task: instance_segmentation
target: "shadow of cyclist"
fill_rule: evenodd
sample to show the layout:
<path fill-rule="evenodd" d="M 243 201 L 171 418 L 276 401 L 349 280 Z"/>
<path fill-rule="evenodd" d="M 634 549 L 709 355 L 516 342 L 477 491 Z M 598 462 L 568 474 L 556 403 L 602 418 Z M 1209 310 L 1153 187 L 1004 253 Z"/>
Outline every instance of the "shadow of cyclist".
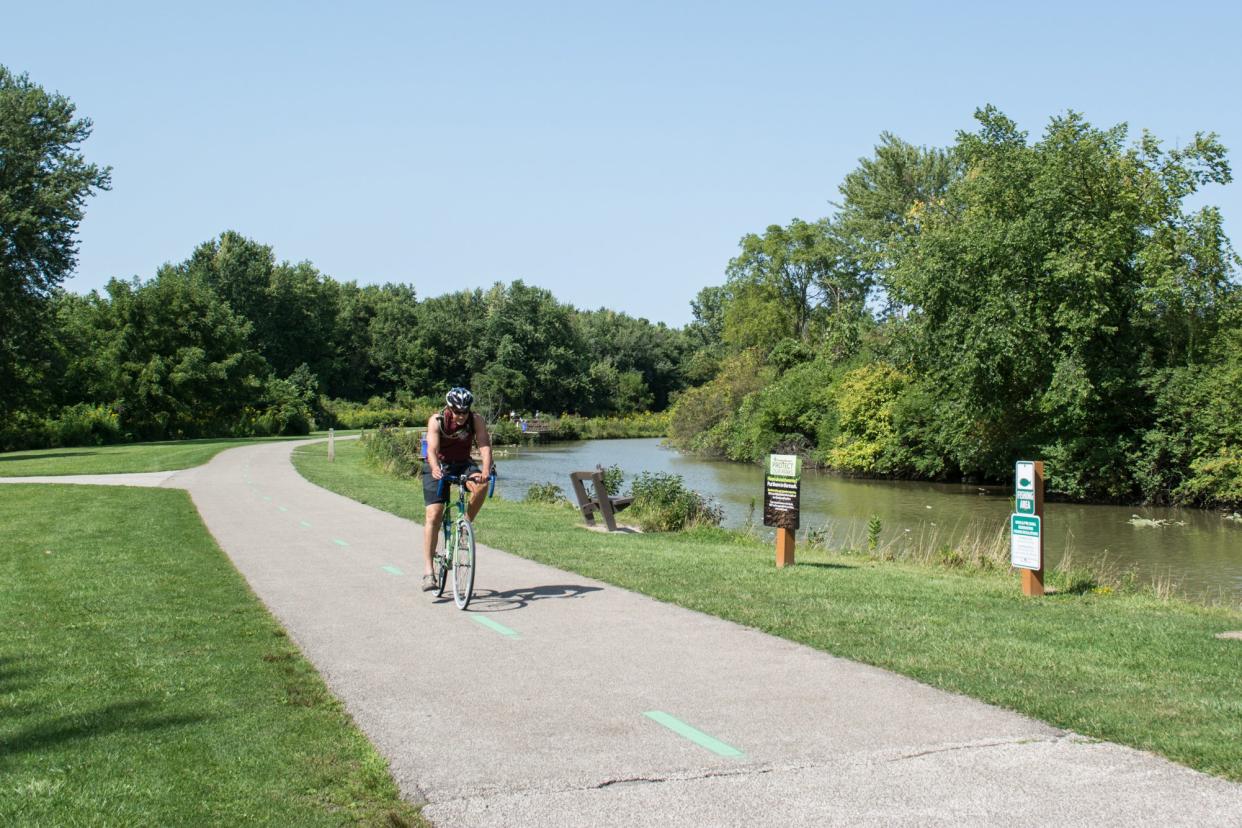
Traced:
<path fill-rule="evenodd" d="M 579 598 L 591 592 L 600 591 L 600 587 L 566 584 L 568 585 L 548 585 L 508 590 L 502 592 L 476 589 L 469 610 L 480 612 L 502 612 L 522 609 L 534 601 L 549 599 L 572 599 Z M 452 600 L 450 587 L 439 602 Z"/>

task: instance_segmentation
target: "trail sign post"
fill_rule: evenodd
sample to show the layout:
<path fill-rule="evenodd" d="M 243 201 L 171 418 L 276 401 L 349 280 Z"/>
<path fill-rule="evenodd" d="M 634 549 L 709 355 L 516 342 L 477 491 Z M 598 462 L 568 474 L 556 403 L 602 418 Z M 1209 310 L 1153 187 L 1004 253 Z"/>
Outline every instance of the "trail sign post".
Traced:
<path fill-rule="evenodd" d="M 1018 461 L 1015 465 L 1015 512 L 1011 517 L 1011 566 L 1022 570 L 1022 585 L 1024 595 L 1037 596 L 1044 594 L 1043 571 L 1043 508 L 1044 470 L 1042 461 Z"/>
<path fill-rule="evenodd" d="M 774 455 L 769 455 L 765 477 L 763 510 L 764 526 L 776 527 L 776 564 L 779 569 L 794 564 L 795 542 L 794 534 L 800 524 L 800 482 L 801 460 L 795 455 Z"/>

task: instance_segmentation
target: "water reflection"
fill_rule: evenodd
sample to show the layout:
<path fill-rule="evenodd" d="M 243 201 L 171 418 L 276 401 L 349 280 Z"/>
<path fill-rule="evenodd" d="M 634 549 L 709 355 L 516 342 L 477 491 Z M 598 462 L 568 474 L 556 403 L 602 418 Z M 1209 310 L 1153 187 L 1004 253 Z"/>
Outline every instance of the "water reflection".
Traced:
<path fill-rule="evenodd" d="M 1187 594 L 1242 603 L 1242 523 L 1227 521 L 1218 513 L 1199 510 L 1081 505 L 1052 503 L 1045 510 L 1045 547 L 1049 562 L 1054 565 L 1069 548 L 1074 560 L 1137 569 L 1142 577 L 1172 577 Z M 825 527 L 836 540 L 862 543 L 870 515 L 879 515 L 885 540 L 906 532 L 953 543 L 968 532 L 1005 531 L 1011 507 L 1008 491 L 963 485 L 846 479 L 816 472 L 805 472 L 802 489 L 802 528 Z M 756 466 L 686 457 L 664 447 L 655 439 L 597 440 L 525 449 L 499 457 L 498 488 L 505 497 L 519 500 L 532 483 L 553 482 L 570 492 L 568 477 L 572 471 L 617 464 L 625 471 L 627 482 L 640 471 L 670 472 L 682 475 L 690 487 L 717 500 L 724 508 L 726 525 L 737 527 L 761 518 L 762 470 Z"/>

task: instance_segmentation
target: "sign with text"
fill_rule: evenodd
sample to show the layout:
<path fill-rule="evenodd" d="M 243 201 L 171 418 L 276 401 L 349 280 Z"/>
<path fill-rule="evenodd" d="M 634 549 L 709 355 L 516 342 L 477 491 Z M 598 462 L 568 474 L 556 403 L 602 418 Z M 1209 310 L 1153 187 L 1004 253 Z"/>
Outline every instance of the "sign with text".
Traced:
<path fill-rule="evenodd" d="M 1011 518 L 1011 564 L 1014 568 L 1034 570 L 1042 570 L 1041 520 L 1040 516 L 1015 514 Z"/>
<path fill-rule="evenodd" d="M 1022 515 L 1036 515 L 1035 496 L 1035 461 L 1018 461 L 1015 465 L 1015 512 Z"/>
<path fill-rule="evenodd" d="M 764 487 L 763 522 L 765 526 L 795 530 L 799 528 L 800 506 L 800 458 L 795 455 L 769 455 Z"/>

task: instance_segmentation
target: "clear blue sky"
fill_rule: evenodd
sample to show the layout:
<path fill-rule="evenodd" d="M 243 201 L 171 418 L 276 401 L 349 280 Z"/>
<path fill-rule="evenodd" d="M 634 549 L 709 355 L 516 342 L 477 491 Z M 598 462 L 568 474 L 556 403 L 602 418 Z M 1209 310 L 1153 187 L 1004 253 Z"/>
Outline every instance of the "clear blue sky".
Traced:
<path fill-rule="evenodd" d="M 741 235 L 779 223 L 828 215 L 839 183 L 886 129 L 913 143 L 947 145 L 980 105 L 993 102 L 1036 137 L 1052 114 L 1073 108 L 1096 124 L 1147 128 L 1172 145 L 1200 130 L 1219 132 L 1242 175 L 1241 14 L 1238 3 L 1075 3 L 586 2 L 427 3 L 255 2 L 246 3 L 7 3 L 0 21 L 0 62 L 71 98 L 96 125 L 86 155 L 113 168 L 114 189 L 91 200 L 82 228 L 78 273 L 66 287 L 85 293 L 115 276 L 150 278 L 161 263 L 185 259 L 196 245 L 230 228 L 274 247 L 278 259 L 309 260 L 337 280 L 412 282 L 421 297 L 520 278 L 580 307 L 604 306 L 680 326 L 690 319 L 689 301 L 702 286 L 719 283 Z M 1228 231 L 1242 244 L 1242 183 L 1208 191 L 1206 201 L 1223 207 Z"/>

